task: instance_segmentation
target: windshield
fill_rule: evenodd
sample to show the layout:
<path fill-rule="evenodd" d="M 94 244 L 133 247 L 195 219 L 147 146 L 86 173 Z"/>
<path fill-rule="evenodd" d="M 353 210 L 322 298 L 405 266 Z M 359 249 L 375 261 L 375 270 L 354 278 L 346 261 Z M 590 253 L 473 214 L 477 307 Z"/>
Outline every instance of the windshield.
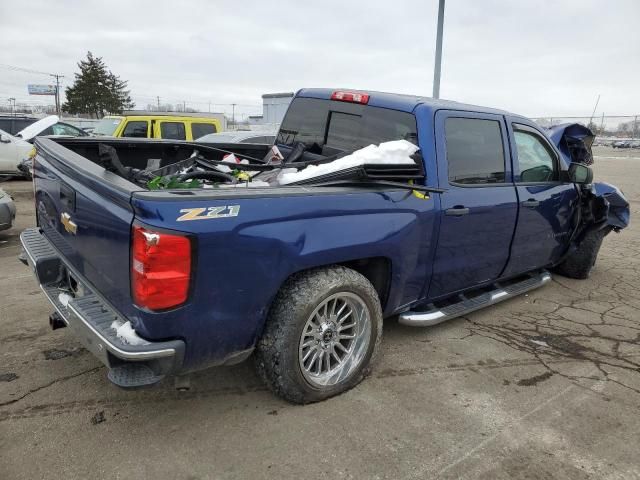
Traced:
<path fill-rule="evenodd" d="M 94 135 L 108 136 L 112 136 L 122 121 L 122 118 L 106 117 L 97 123 L 93 132 Z"/>
<path fill-rule="evenodd" d="M 416 144 L 418 143 L 415 118 L 413 114 L 394 110 L 343 102 L 336 102 L 320 99 L 299 97 L 293 100 L 284 118 L 275 143 L 282 145 L 292 145 L 296 142 L 303 142 L 310 153 L 324 154 L 327 146 L 330 150 L 351 151 L 373 144 L 394 140 L 404 139 Z"/>

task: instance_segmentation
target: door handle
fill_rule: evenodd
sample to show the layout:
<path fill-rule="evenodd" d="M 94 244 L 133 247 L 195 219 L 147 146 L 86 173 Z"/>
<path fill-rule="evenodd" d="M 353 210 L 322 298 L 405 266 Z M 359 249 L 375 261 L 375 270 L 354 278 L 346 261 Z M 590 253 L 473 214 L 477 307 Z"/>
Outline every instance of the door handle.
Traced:
<path fill-rule="evenodd" d="M 461 216 L 466 215 L 470 213 L 470 209 L 463 206 L 456 206 L 452 208 L 450 208 L 445 210 L 445 215 L 450 216 Z"/>
<path fill-rule="evenodd" d="M 535 208 L 539 206 L 540 204 L 541 203 L 537 200 L 533 199 L 529 199 L 520 203 L 524 207 L 531 208 Z"/>

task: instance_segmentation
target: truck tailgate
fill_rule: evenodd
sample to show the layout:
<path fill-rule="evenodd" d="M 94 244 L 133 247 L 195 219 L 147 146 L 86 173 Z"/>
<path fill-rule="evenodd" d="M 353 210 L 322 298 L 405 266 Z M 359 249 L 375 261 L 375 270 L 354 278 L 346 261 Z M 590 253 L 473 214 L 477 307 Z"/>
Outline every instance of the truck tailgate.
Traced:
<path fill-rule="evenodd" d="M 108 299 L 112 305 L 125 314 L 132 308 L 129 285 L 129 256 L 130 232 L 133 215 L 130 204 L 131 194 L 137 187 L 77 154 L 49 139 L 41 138 L 36 141 L 38 154 L 35 160 L 34 181 L 37 221 L 38 225 L 66 263 L 70 265 Z"/>

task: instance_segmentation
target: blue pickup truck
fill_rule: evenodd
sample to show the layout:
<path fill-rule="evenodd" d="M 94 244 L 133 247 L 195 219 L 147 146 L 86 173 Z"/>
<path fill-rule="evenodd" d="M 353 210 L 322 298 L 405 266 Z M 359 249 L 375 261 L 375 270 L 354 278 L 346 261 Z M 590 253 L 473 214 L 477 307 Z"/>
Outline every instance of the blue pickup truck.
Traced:
<path fill-rule="evenodd" d="M 302 89 L 294 97 L 275 141 L 281 159 L 274 162 L 272 145 L 223 144 L 135 139 L 37 139 L 34 172 L 37 227 L 22 232 L 23 261 L 30 266 L 55 311 L 49 318 L 52 328 L 69 327 L 84 345 L 108 367 L 108 379 L 123 388 L 151 385 L 163 378 L 213 366 L 234 364 L 253 356 L 259 374 L 274 393 L 300 404 L 322 400 L 355 386 L 368 372 L 381 342 L 383 318 L 394 317 L 409 326 L 431 326 L 540 286 L 551 279 L 549 271 L 575 278 L 586 278 L 594 265 L 603 237 L 628 225 L 629 205 L 615 186 L 591 182 L 591 131 L 577 124 L 546 131 L 527 118 L 498 110 L 413 96 L 373 92 Z M 376 166 L 297 185 L 249 184 L 247 177 L 329 163 L 365 146 L 403 139 L 416 145 L 412 168 Z M 230 153 L 245 173 L 246 188 L 224 188 L 234 177 L 220 168 Z M 181 168 L 178 181 L 160 187 L 150 177 L 175 170 Z M 186 179 L 203 181 L 183 189 Z M 195 161 L 201 166 L 184 174 Z"/>

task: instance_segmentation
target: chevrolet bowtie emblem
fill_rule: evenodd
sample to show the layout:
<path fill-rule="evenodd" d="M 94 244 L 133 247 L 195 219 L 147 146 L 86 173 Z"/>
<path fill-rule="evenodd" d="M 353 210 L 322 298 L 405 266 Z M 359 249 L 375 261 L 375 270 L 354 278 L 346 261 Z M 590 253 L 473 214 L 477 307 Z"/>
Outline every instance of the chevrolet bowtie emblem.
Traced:
<path fill-rule="evenodd" d="M 68 213 L 65 212 L 61 213 L 61 222 L 63 225 L 66 231 L 74 235 L 76 235 L 77 229 L 77 225 L 71 220 L 71 216 Z"/>

